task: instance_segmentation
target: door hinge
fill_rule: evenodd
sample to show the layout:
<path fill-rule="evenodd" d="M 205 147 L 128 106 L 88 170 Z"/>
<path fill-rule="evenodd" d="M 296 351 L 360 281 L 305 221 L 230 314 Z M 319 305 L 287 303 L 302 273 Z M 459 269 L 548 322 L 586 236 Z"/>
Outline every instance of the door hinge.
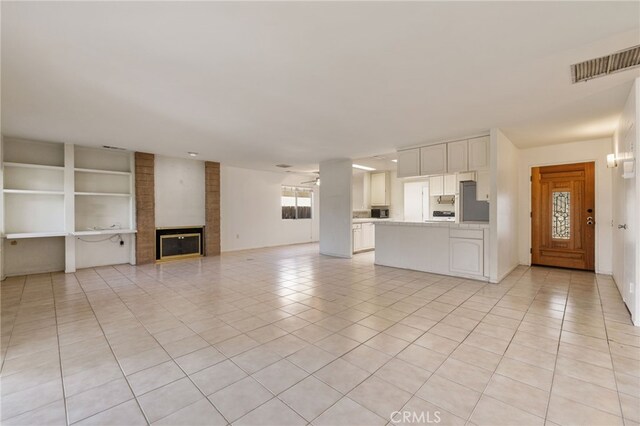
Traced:
<path fill-rule="evenodd" d="M 532 182 L 532 177 L 530 174 L 530 182 Z"/>
<path fill-rule="evenodd" d="M 530 254 L 532 254 L 532 248 L 530 248 Z"/>
<path fill-rule="evenodd" d="M 530 218 L 532 218 L 532 212 L 530 212 Z"/>

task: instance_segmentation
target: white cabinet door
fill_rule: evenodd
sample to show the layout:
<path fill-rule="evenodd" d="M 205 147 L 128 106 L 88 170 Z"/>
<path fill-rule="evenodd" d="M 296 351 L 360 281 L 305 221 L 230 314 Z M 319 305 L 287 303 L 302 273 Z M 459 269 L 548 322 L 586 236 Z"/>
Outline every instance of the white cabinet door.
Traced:
<path fill-rule="evenodd" d="M 383 172 L 379 173 L 371 173 L 371 197 L 370 201 L 372 206 L 389 206 L 389 180 L 387 172 Z"/>
<path fill-rule="evenodd" d="M 420 157 L 421 175 L 434 175 L 447 173 L 447 144 L 439 144 L 420 148 Z"/>
<path fill-rule="evenodd" d="M 362 250 L 363 246 L 363 242 L 362 231 L 361 225 L 354 225 L 353 228 L 353 252 L 359 251 Z"/>
<path fill-rule="evenodd" d="M 444 195 L 444 178 L 443 174 L 438 176 L 431 176 L 429 179 L 429 196 L 439 196 Z"/>
<path fill-rule="evenodd" d="M 488 135 L 484 137 L 476 138 L 468 140 L 469 167 L 468 170 L 474 170 L 476 171 L 489 169 L 489 153 L 490 139 Z"/>
<path fill-rule="evenodd" d="M 450 173 L 459 172 L 463 172 L 469 170 L 468 165 L 468 143 L 466 139 L 461 141 L 451 142 L 447 144 L 447 172 Z"/>
<path fill-rule="evenodd" d="M 375 244 L 374 223 L 362 223 L 362 249 L 370 249 L 374 248 Z"/>
<path fill-rule="evenodd" d="M 484 244 L 482 239 L 473 239 L 451 238 L 449 246 L 450 250 L 450 272 L 469 275 L 483 276 L 484 264 Z"/>
<path fill-rule="evenodd" d="M 444 184 L 443 195 L 454 195 L 459 192 L 457 188 L 457 184 L 456 175 L 454 174 L 447 174 L 449 175 L 444 175 Z"/>
<path fill-rule="evenodd" d="M 397 166 L 397 177 L 401 178 L 406 177 L 420 176 L 420 149 L 418 148 L 408 150 L 398 151 Z"/>
<path fill-rule="evenodd" d="M 477 171 L 476 197 L 478 201 L 490 201 L 490 174 L 489 170 Z"/>

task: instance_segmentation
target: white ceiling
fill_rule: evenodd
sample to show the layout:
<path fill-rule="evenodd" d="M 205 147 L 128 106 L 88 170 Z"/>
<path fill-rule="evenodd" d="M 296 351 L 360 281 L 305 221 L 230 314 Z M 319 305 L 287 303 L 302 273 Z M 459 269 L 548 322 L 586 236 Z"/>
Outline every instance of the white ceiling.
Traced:
<path fill-rule="evenodd" d="M 247 167 L 268 169 L 281 162 L 312 170 L 320 160 L 338 157 L 362 158 L 434 140 L 476 134 L 498 126 L 521 148 L 610 135 L 638 69 L 572 86 L 568 65 L 640 43 L 639 2 L 470 2 L 215 2 L 2 2 L 2 133 L 11 136 L 94 145 L 111 145 L 168 155 L 185 156 L 187 151 L 198 151 L 201 158 Z"/>

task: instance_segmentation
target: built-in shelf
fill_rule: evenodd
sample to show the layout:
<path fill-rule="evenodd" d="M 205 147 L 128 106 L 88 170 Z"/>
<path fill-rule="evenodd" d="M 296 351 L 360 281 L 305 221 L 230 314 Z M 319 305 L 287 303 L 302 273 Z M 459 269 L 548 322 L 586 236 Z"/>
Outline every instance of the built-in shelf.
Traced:
<path fill-rule="evenodd" d="M 105 174 L 130 176 L 132 172 L 118 171 L 107 170 L 97 169 L 75 168 L 75 172 L 88 173 Z"/>
<path fill-rule="evenodd" d="M 57 166 L 45 165 L 25 163 L 9 162 L 3 162 L 4 167 L 29 168 L 34 169 L 53 170 L 64 171 L 64 166 Z"/>
<path fill-rule="evenodd" d="M 63 237 L 67 235 L 67 232 L 35 232 L 33 233 L 11 233 L 4 235 L 4 238 L 9 239 L 19 239 L 36 238 L 59 237 Z"/>
<path fill-rule="evenodd" d="M 130 234 L 138 233 L 136 229 L 108 229 L 106 230 L 96 230 L 76 231 L 71 233 L 71 235 L 76 236 L 104 235 Z"/>
<path fill-rule="evenodd" d="M 63 259 L 65 272 L 74 272 L 77 267 L 85 268 L 106 264 L 135 263 L 135 222 L 134 158 L 132 152 L 79 146 L 71 144 L 42 142 L 5 138 L 1 138 L 0 145 L 4 162 L 0 162 L 2 175 L 0 193 L 4 214 L 0 214 L 1 225 L 0 242 L 3 246 L 2 255 L 10 249 L 14 258 L 24 257 L 26 270 L 38 263 L 45 257 Z M 12 274 L 22 271 L 23 266 L 13 265 Z M 12 240 L 23 240 L 18 245 Z M 116 235 L 122 235 L 117 242 Z M 60 250 L 65 250 L 62 258 Z"/>
<path fill-rule="evenodd" d="M 75 192 L 75 195 L 80 196 L 102 196 L 123 197 L 131 197 L 131 194 L 127 193 L 116 193 L 88 192 Z"/>
<path fill-rule="evenodd" d="M 6 194 L 14 194 L 37 195 L 64 195 L 64 191 L 58 191 L 36 190 L 31 190 L 11 189 L 5 189 L 2 191 Z"/>

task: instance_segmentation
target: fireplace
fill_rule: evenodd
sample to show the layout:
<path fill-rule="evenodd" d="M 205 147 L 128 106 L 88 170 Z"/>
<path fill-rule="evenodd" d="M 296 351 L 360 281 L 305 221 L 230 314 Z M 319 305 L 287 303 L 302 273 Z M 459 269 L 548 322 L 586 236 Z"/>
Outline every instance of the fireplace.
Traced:
<path fill-rule="evenodd" d="M 162 261 L 200 256 L 204 255 L 204 227 L 156 228 L 156 261 Z"/>

